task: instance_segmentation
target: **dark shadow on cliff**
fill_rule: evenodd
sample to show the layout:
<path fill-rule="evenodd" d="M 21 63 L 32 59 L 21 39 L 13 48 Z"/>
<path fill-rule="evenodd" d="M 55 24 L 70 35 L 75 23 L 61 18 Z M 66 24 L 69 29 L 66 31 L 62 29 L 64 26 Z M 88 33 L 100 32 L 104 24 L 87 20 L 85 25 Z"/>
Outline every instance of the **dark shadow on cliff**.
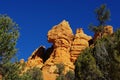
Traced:
<path fill-rule="evenodd" d="M 43 58 L 43 63 L 48 59 L 53 51 L 53 50 L 54 49 L 52 45 L 50 48 L 46 49 L 44 55 L 43 53 L 43 57 L 42 60 Z"/>

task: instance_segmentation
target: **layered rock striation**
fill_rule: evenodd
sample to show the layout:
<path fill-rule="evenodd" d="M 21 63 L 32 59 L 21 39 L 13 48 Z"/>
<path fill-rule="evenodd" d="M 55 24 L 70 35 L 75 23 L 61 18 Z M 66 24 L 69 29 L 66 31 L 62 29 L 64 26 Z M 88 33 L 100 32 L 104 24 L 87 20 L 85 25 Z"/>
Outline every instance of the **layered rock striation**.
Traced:
<path fill-rule="evenodd" d="M 77 58 L 83 50 L 87 47 L 89 47 L 89 43 L 88 41 L 92 39 L 92 37 L 87 35 L 88 34 L 85 34 L 82 28 L 80 28 L 76 30 L 76 34 L 74 35 L 70 26 L 68 22 L 64 20 L 61 23 L 55 26 L 54 25 L 52 29 L 48 31 L 47 38 L 48 38 L 48 42 L 52 43 L 52 47 L 47 49 L 47 50 L 44 49 L 46 48 L 42 46 L 36 49 L 28 59 L 28 60 L 29 61 L 25 62 L 26 66 L 26 70 L 31 68 L 32 67 L 37 67 L 41 68 L 42 72 L 43 72 L 44 80 L 55 80 L 57 75 L 59 75 L 54 72 L 57 70 L 56 64 L 64 64 L 65 67 L 64 74 L 68 71 L 70 70 L 74 70 L 74 64 Z M 19 61 L 22 63 L 24 63 L 24 60 Z M 46 75 L 48 75 L 51 77 L 46 77 Z M 110 31 L 110 30 L 111 29 L 107 30 Z M 107 31 L 106 32 L 107 34 Z"/>
<path fill-rule="evenodd" d="M 53 73 L 56 69 L 56 64 L 60 64 L 61 63 L 65 65 L 66 70 L 69 69 L 67 70 L 72 69 L 72 70 L 74 69 L 74 65 L 73 64 L 70 60 L 70 49 L 73 38 L 73 34 L 72 30 L 69 25 L 67 21 L 63 20 L 65 21 L 63 21 L 59 24 L 55 26 L 49 31 L 47 37 L 48 35 L 48 42 L 49 42 L 53 43 L 53 47 L 54 49 L 50 57 L 45 63 L 43 69 L 48 69 L 48 72 Z"/>
<path fill-rule="evenodd" d="M 77 58 L 83 50 L 87 47 L 89 47 L 89 42 L 88 41 L 92 39 L 92 37 L 87 35 L 84 33 L 82 28 L 80 28 L 76 30 L 76 33 L 72 42 L 71 48 L 70 49 L 71 57 L 71 61 L 74 63 L 75 62 Z"/>
<path fill-rule="evenodd" d="M 74 70 L 74 63 L 79 55 L 85 48 L 89 46 L 88 40 L 89 41 L 91 38 L 92 40 L 91 36 L 86 35 L 83 31 L 82 28 L 76 30 L 76 34 L 74 35 L 70 26 L 68 22 L 64 20 L 61 23 L 55 26 L 54 25 L 52 29 L 48 31 L 47 38 L 48 36 L 48 42 L 52 43 L 53 44 L 51 48 L 50 48 L 46 51 L 45 52 L 45 47 L 42 46 L 36 49 L 28 59 L 27 63 L 26 61 L 26 66 L 28 67 L 32 67 L 36 66 L 43 69 L 44 70 L 45 68 L 48 72 L 52 73 L 54 72 L 56 68 L 56 64 L 61 64 L 61 63 L 65 65 L 65 69 L 66 71 L 69 70 Z M 50 52 L 50 53 L 48 52 L 49 50 Z"/>

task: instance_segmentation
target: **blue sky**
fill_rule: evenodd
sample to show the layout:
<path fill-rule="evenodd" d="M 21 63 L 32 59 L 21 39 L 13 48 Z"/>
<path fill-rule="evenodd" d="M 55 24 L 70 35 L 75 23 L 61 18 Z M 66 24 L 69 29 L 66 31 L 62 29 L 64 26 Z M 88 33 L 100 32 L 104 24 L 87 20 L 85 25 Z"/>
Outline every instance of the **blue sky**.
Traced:
<path fill-rule="evenodd" d="M 94 10 L 102 4 L 107 4 L 107 7 L 110 9 L 111 13 L 111 19 L 107 24 L 111 25 L 116 29 L 120 27 L 120 0 L 0 0 L 0 14 L 6 14 L 10 16 L 18 25 L 19 23 L 20 31 L 20 35 L 19 39 L 17 43 L 18 53 L 18 57 L 19 59 L 23 58 L 26 60 L 36 48 L 42 45 L 46 46 L 46 48 L 50 47 L 51 45 L 51 44 L 47 42 L 47 32 L 55 25 L 59 23 L 63 20 L 65 19 L 65 20 L 69 21 L 71 27 L 74 33 L 77 28 L 83 28 L 84 32 L 89 35 L 93 35 L 93 33 L 88 30 L 88 25 L 91 23 L 93 23 L 97 25 L 96 16 L 95 18 Z"/>

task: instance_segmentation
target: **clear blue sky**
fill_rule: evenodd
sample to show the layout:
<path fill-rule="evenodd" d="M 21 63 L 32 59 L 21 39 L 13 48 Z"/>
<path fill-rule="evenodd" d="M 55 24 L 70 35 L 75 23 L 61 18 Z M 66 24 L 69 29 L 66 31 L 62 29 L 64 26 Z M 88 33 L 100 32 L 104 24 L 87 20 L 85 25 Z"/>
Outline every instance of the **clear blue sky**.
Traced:
<path fill-rule="evenodd" d="M 114 26 L 114 30 L 115 29 L 120 27 L 120 0 L 0 0 L 0 14 L 8 14 L 18 25 L 19 23 L 20 31 L 20 36 L 17 44 L 18 52 L 18 58 L 24 58 L 26 61 L 27 59 L 35 49 L 41 45 L 46 45 L 44 46 L 49 47 L 52 45 L 47 42 L 47 32 L 55 25 L 59 23 L 63 20 L 65 19 L 65 20 L 69 21 L 70 24 L 72 29 L 74 33 L 76 29 L 82 27 L 83 28 L 85 33 L 89 35 L 93 35 L 92 34 L 88 29 L 88 25 L 91 23 L 97 24 L 97 23 L 94 12 L 95 8 L 100 6 L 101 4 L 105 3 L 110 10 L 111 12 L 111 21 L 107 24 Z"/>

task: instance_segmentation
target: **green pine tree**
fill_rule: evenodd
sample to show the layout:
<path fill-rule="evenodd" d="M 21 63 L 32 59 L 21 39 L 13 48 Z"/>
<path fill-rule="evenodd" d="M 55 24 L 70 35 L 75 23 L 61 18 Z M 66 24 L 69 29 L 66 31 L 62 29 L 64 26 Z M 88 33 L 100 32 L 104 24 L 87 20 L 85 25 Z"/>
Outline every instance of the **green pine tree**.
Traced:
<path fill-rule="evenodd" d="M 41 72 L 40 68 L 35 67 L 33 68 L 28 70 L 23 74 L 22 75 L 21 77 L 20 75 L 20 80 L 43 80 L 42 70 Z"/>
<path fill-rule="evenodd" d="M 9 62 L 11 58 L 15 55 L 17 50 L 15 46 L 16 46 L 16 42 L 18 38 L 19 35 L 18 28 L 17 24 L 8 16 L 6 15 L 0 15 L 0 64 L 3 64 L 8 62 L 8 60 Z"/>
<path fill-rule="evenodd" d="M 98 67 L 97 68 L 95 57 L 94 59 L 93 53 L 93 49 L 92 48 L 88 48 L 84 50 L 82 54 L 81 52 L 81 54 L 78 58 L 75 64 L 75 80 L 96 80 L 100 78 L 102 78 L 102 74 Z"/>
<path fill-rule="evenodd" d="M 15 80 L 13 79 L 15 75 L 16 76 L 18 75 L 14 72 L 13 74 L 12 70 L 15 71 L 16 71 L 16 67 L 17 67 L 16 65 L 10 62 L 11 60 L 15 55 L 17 51 L 16 46 L 16 42 L 18 38 L 19 34 L 18 27 L 16 23 L 8 16 L 6 15 L 0 15 L 0 75 L 2 75 L 3 79 L 4 80 Z"/>
<path fill-rule="evenodd" d="M 89 49 L 85 49 L 78 58 L 75 64 L 75 74 L 76 80 L 104 80 L 119 80 L 120 78 L 119 73 L 120 75 L 120 51 L 119 47 L 120 43 L 120 29 L 118 29 L 113 35 L 109 35 L 100 39 L 95 41 L 94 46 L 94 47 Z"/>
<path fill-rule="evenodd" d="M 101 33 L 101 38 L 102 36 L 103 31 L 104 33 L 104 28 L 106 25 L 106 21 L 110 20 L 110 10 L 108 9 L 107 8 L 105 4 L 102 4 L 100 7 L 95 10 L 96 17 L 99 23 L 97 24 L 99 25 L 95 25 L 91 24 L 89 27 L 89 29 L 96 33 Z"/>
<path fill-rule="evenodd" d="M 101 5 L 100 8 L 96 9 L 96 13 L 97 19 L 99 22 L 98 26 L 93 26 L 92 24 L 91 29 L 96 33 L 101 33 L 101 38 L 100 38 L 95 41 L 94 42 L 94 47 L 86 49 L 81 54 L 78 58 L 75 64 L 75 80 L 120 80 L 120 75 L 119 77 L 120 71 L 120 46 L 119 48 L 120 44 L 120 29 L 119 29 L 112 35 L 103 36 L 102 33 L 104 32 L 104 28 L 106 24 L 106 20 L 107 22 L 110 18 L 110 12 L 106 7 L 106 5 Z"/>
<path fill-rule="evenodd" d="M 106 21 L 110 20 L 110 13 L 109 8 L 108 10 L 105 4 L 102 4 L 99 9 L 98 7 L 95 11 L 98 22 L 99 20 L 99 25 L 102 26 L 104 26 Z"/>

